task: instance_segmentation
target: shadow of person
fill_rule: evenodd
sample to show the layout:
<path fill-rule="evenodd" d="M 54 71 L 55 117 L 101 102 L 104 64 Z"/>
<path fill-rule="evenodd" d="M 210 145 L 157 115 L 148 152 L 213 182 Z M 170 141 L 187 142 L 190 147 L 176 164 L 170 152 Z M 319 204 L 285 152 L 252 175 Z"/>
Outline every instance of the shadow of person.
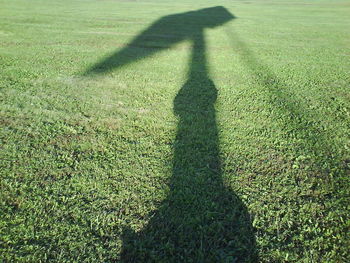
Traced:
<path fill-rule="evenodd" d="M 219 26 L 235 17 L 222 7 L 214 7 L 191 12 L 168 16 L 159 20 L 123 49 L 95 66 L 89 71 L 94 73 L 108 71 L 148 56 L 155 52 L 154 48 L 134 51 L 133 46 L 146 46 L 145 43 L 156 42 L 159 35 L 166 33 L 173 36 L 172 40 L 167 39 L 160 44 L 161 48 L 167 47 L 181 40 L 188 39 L 192 41 L 192 48 L 187 82 L 183 86 L 174 99 L 174 111 L 178 118 L 178 123 L 176 139 L 174 143 L 173 172 L 170 182 L 170 193 L 152 217 L 144 229 L 136 233 L 130 230 L 123 231 L 123 246 L 120 258 L 121 262 L 256 262 L 255 240 L 249 214 L 245 206 L 238 196 L 225 186 L 222 176 L 219 152 L 219 143 L 215 109 L 214 105 L 217 97 L 217 89 L 209 76 L 206 57 L 206 47 L 204 39 L 204 28 Z"/>

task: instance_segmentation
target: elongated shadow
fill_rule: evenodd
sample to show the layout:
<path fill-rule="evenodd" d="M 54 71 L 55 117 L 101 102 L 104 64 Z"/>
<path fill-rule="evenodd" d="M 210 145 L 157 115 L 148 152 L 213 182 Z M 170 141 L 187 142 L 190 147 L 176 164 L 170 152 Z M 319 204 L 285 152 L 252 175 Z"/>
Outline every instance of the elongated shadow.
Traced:
<path fill-rule="evenodd" d="M 246 207 L 236 194 L 226 187 L 223 181 L 220 162 L 218 132 L 214 104 L 217 97 L 217 90 L 209 75 L 206 57 L 206 44 L 204 38 L 204 32 L 205 28 L 215 27 L 231 20 L 235 17 L 222 7 L 214 7 L 190 12 L 168 16 L 157 21 L 123 49 L 90 69 L 87 73 L 93 73 L 106 72 L 149 56 L 186 38 L 192 42 L 191 57 L 189 63 L 188 79 L 174 99 L 174 111 L 178 118 L 178 125 L 176 139 L 174 143 L 173 172 L 170 182 L 170 192 L 143 230 L 137 233 L 129 230 L 124 231 L 123 238 L 123 248 L 120 260 L 124 262 L 256 262 L 256 252 L 254 235 L 250 217 Z M 164 39 L 163 34 L 169 35 Z"/>
<path fill-rule="evenodd" d="M 194 40 L 188 80 L 178 93 L 174 101 L 174 112 L 179 116 L 179 121 L 174 149 L 173 175 L 171 181 L 171 192 L 142 233 L 134 233 L 125 236 L 122 258 L 125 262 L 140 262 L 144 261 L 161 262 L 245 262 L 254 261 L 255 251 L 255 241 L 248 212 L 245 206 L 237 196 L 225 187 L 221 176 L 218 135 L 214 105 L 217 95 L 217 91 L 214 84 L 207 74 L 203 34 L 199 34 Z"/>

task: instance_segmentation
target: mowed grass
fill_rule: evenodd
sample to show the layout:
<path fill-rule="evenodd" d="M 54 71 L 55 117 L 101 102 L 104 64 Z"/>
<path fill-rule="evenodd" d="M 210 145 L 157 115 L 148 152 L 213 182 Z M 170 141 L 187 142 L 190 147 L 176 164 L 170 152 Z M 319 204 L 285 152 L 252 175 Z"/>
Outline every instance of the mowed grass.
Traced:
<path fill-rule="evenodd" d="M 137 1 L 98 0 L 31 0 L 0 0 L 1 175 L 0 188 L 0 261 L 7 262 L 268 262 L 350 262 L 349 226 L 350 114 L 350 1 L 278 1 L 141 0 Z M 128 46 L 137 36 L 165 17 L 220 5 L 235 18 L 213 27 L 207 25 L 214 19 L 220 19 L 220 14 L 200 18 L 193 16 L 193 23 L 181 23 L 181 17 L 191 20 L 191 16 L 176 16 L 152 33 Z M 128 63 L 116 66 L 115 55 L 126 46 Z M 198 24 L 203 25 L 203 39 L 199 41 Z"/>

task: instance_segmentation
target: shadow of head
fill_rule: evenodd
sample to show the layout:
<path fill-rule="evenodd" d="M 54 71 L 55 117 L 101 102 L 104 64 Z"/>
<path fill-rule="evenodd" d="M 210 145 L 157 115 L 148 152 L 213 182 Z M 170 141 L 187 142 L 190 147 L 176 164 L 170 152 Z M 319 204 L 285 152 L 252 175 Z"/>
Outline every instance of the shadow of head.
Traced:
<path fill-rule="evenodd" d="M 227 9 L 221 6 L 212 7 L 201 9 L 195 11 L 191 11 L 183 13 L 175 14 L 164 17 L 157 21 L 164 21 L 172 23 L 177 23 L 188 25 L 192 29 L 194 28 L 202 30 L 205 28 L 213 28 L 222 25 L 235 18 Z"/>
<path fill-rule="evenodd" d="M 108 72 L 150 56 L 162 50 L 167 49 L 180 42 L 186 40 L 194 40 L 199 36 L 201 37 L 205 28 L 214 28 L 224 24 L 235 18 L 227 9 L 221 6 L 215 6 L 217 7 L 206 8 L 194 11 L 170 15 L 161 18 L 155 22 L 145 30 L 138 35 L 124 47 L 108 57 L 99 62 L 87 70 L 84 75 L 104 73 Z"/>

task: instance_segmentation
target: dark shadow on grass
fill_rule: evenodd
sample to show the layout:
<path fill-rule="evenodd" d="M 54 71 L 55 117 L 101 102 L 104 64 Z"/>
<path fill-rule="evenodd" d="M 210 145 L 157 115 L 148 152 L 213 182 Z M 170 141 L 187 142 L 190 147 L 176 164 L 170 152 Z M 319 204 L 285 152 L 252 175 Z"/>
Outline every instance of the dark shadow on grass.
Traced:
<path fill-rule="evenodd" d="M 215 7 L 168 16 L 157 21 L 124 48 L 90 69 L 87 73 L 92 74 L 107 72 L 149 56 L 158 51 L 169 47 L 185 39 L 192 41 L 192 50 L 187 81 L 180 90 L 174 100 L 174 112 L 179 118 L 176 138 L 174 145 L 173 173 L 170 182 L 170 193 L 151 218 L 146 227 L 141 232 L 125 231 L 123 235 L 123 248 L 120 260 L 124 262 L 256 262 L 256 252 L 254 235 L 250 217 L 246 207 L 236 194 L 226 187 L 223 181 L 220 162 L 218 132 L 214 105 L 217 95 L 217 89 L 209 76 L 206 57 L 206 44 L 204 38 L 204 29 L 219 26 L 235 18 L 223 7 Z"/>

